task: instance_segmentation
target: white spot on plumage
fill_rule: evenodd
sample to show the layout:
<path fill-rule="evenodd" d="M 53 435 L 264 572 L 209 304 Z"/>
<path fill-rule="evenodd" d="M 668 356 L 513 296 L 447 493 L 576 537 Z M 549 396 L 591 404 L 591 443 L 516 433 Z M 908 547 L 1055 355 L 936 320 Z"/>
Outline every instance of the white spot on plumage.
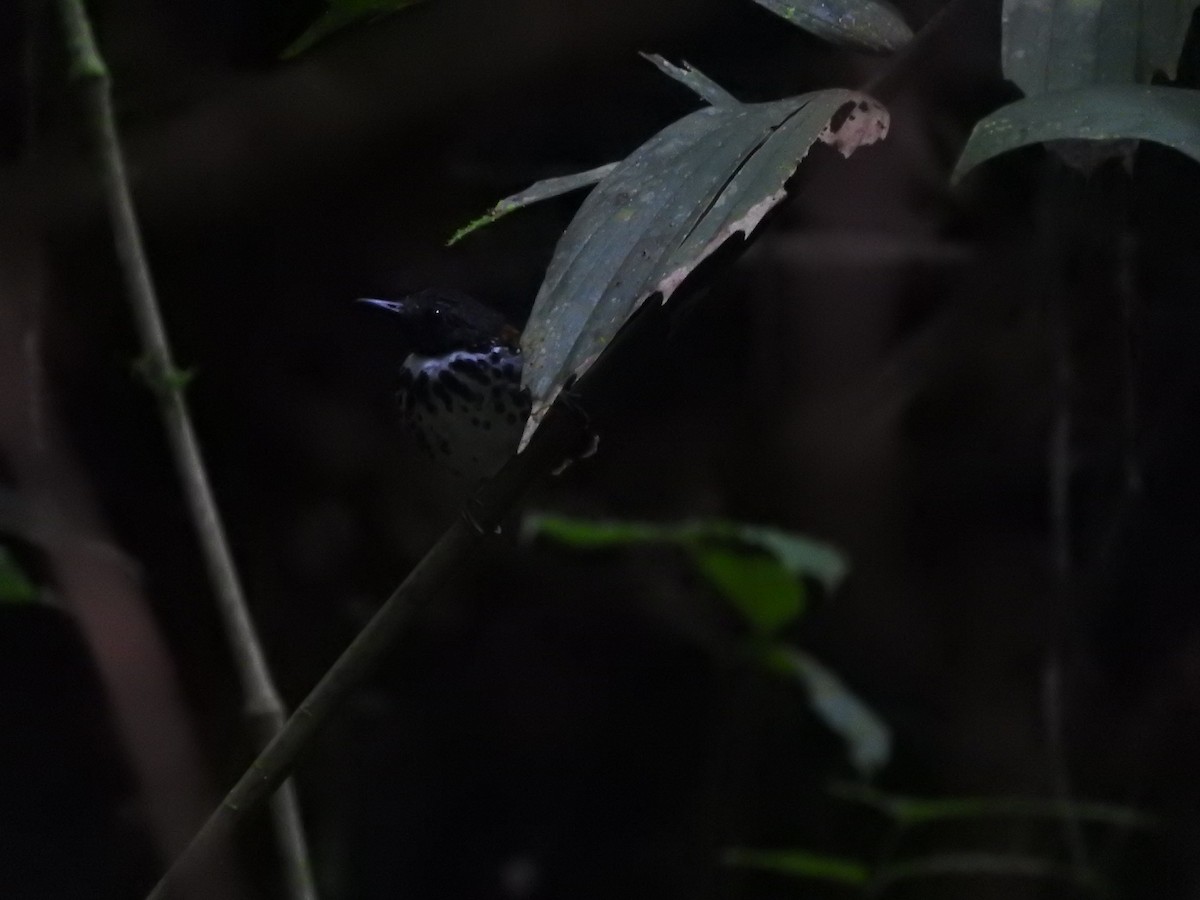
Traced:
<path fill-rule="evenodd" d="M 471 481 L 492 476 L 515 451 L 528 413 L 528 401 L 520 388 L 521 358 L 518 352 L 505 348 L 494 347 L 483 351 L 457 350 L 441 356 L 409 355 L 403 363 L 405 373 L 401 411 L 408 425 L 424 438 L 422 442 L 452 473 Z"/>

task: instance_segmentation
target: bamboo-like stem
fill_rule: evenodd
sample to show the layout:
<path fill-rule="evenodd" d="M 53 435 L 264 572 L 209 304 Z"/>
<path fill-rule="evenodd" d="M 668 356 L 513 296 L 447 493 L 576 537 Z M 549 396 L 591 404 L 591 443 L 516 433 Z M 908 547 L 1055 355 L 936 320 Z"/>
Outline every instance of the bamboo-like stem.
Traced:
<path fill-rule="evenodd" d="M 59 0 L 58 7 L 64 28 L 72 76 L 81 83 L 104 182 L 103 186 L 118 257 L 143 350 L 142 369 L 155 392 L 231 649 L 245 696 L 245 712 L 259 747 L 265 746 L 283 725 L 285 708 L 275 687 L 247 607 L 183 393 L 184 378 L 175 365 L 142 242 L 115 121 L 110 75 L 97 46 L 83 0 Z M 295 793 L 290 787 L 274 797 L 272 811 L 290 899 L 317 900 Z"/>
<path fill-rule="evenodd" d="M 303 748 L 347 696 L 371 672 L 412 619 L 436 597 L 436 590 L 481 540 L 492 532 L 533 481 L 550 471 L 578 443 L 586 428 L 583 416 L 559 403 L 551 410 L 523 453 L 511 458 L 495 479 L 483 485 L 476 497 L 430 549 L 297 708 L 284 727 L 237 782 L 184 851 L 151 892 L 146 900 L 164 900 L 181 880 L 198 872 L 213 847 L 229 834 L 234 825 L 284 781 Z"/>

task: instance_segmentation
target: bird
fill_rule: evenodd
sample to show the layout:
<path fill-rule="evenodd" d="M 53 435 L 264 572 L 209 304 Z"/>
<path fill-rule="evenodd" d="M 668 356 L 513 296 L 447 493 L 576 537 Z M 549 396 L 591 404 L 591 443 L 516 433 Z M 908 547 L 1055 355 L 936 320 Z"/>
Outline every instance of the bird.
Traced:
<path fill-rule="evenodd" d="M 402 425 L 412 433 L 419 448 L 438 462 L 456 478 L 471 484 L 493 476 L 516 451 L 531 408 L 529 393 L 521 384 L 522 362 L 518 331 L 498 312 L 463 292 L 444 288 L 428 288 L 395 300 L 360 298 L 362 302 L 399 316 L 401 337 L 408 351 L 400 366 L 397 394 Z"/>

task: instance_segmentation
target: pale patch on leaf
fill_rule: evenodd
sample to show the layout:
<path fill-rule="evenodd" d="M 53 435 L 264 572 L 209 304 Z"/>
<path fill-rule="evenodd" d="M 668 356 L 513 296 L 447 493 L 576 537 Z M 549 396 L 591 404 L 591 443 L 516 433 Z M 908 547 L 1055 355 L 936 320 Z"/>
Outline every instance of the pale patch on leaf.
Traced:
<path fill-rule="evenodd" d="M 532 409 L 521 443 L 522 450 L 566 384 L 582 376 L 599 358 L 619 330 L 650 296 L 659 293 L 665 302 L 703 261 L 737 233 L 749 237 L 772 208 L 785 198 L 784 186 L 813 144 L 822 139 L 847 157 L 857 148 L 887 136 L 888 113 L 876 100 L 849 90 L 825 90 L 770 103 L 742 104 L 730 99 L 702 109 L 666 127 L 624 160 L 590 192 L 556 247 L 521 342 L 525 360 L 522 379 L 532 398 Z M 692 87 L 717 97 L 713 83 L 691 67 L 684 72 Z"/>
<path fill-rule="evenodd" d="M 818 139 L 828 145 L 832 146 L 846 158 L 861 146 L 870 145 L 886 138 L 890 127 L 890 113 L 877 101 L 865 96 L 852 109 L 838 128 L 834 129 L 831 122 L 819 134 Z"/>

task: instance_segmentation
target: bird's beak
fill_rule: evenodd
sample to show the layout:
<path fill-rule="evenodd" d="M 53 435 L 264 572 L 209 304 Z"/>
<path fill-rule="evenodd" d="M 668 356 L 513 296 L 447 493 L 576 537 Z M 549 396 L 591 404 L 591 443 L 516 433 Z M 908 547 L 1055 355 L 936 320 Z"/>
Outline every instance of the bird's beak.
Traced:
<path fill-rule="evenodd" d="M 398 314 L 402 314 L 408 311 L 407 305 L 402 302 L 384 300 L 369 298 L 359 298 L 357 302 L 369 304 Z"/>

